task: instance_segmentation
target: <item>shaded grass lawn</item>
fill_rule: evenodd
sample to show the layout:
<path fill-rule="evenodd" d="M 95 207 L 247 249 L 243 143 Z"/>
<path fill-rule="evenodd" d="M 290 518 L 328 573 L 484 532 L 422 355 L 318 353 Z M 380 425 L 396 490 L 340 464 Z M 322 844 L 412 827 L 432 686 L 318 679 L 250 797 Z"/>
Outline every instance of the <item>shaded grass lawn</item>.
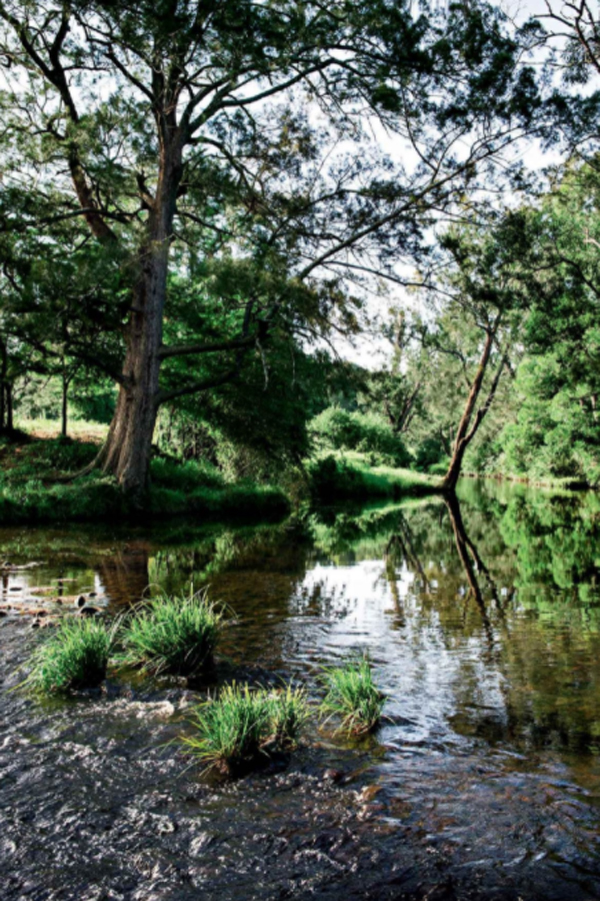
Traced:
<path fill-rule="evenodd" d="M 140 516 L 140 511 L 133 511 L 121 493 L 114 479 L 95 472 L 72 481 L 60 481 L 65 477 L 82 469 L 92 461 L 98 452 L 98 442 L 39 438 L 18 432 L 13 439 L 0 441 L 0 524 L 10 525 L 14 524 L 131 519 Z M 201 516 L 207 518 L 223 515 L 269 519 L 283 517 L 289 510 L 289 501 L 279 488 L 247 482 L 232 484 L 226 483 L 217 467 L 191 462 L 181 464 L 171 460 L 157 459 L 151 462 L 151 488 L 144 517 L 156 518 L 179 515 Z"/>
<path fill-rule="evenodd" d="M 334 503 L 338 500 L 361 499 L 372 497 L 397 499 L 404 495 L 424 495 L 441 491 L 442 477 L 388 466 L 372 465 L 367 455 L 356 452 L 330 452 L 320 456 L 309 462 L 308 466 L 311 480 L 311 488 L 314 501 L 322 503 Z"/>

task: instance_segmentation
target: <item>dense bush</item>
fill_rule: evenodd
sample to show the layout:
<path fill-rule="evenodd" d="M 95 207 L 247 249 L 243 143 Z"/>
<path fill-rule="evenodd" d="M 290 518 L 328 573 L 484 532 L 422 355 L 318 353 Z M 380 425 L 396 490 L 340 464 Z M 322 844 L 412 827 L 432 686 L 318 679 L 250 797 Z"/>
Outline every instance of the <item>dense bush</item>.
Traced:
<path fill-rule="evenodd" d="M 312 437 L 321 448 L 326 449 L 355 451 L 375 455 L 374 464 L 383 463 L 400 467 L 407 467 L 411 461 L 411 457 L 401 439 L 395 435 L 387 422 L 374 414 L 365 414 L 357 412 L 349 412 L 337 407 L 329 407 L 311 421 L 309 428 Z"/>
<path fill-rule="evenodd" d="M 434 436 L 424 438 L 418 446 L 415 456 L 415 468 L 420 471 L 425 472 L 438 471 L 440 462 L 445 463 L 444 470 L 447 469 L 447 462 L 448 458 L 444 446 L 439 438 Z M 435 471 L 432 467 L 438 467 Z"/>
<path fill-rule="evenodd" d="M 502 469 L 509 474 L 529 477 L 535 479 L 569 479 L 595 485 L 600 481 L 600 432 L 594 410 L 590 408 L 588 389 L 583 386 L 576 390 L 564 384 L 561 365 L 549 353 L 546 357 L 525 359 L 518 370 L 516 384 L 523 396 L 516 420 L 504 427 L 500 442 L 503 450 Z"/>

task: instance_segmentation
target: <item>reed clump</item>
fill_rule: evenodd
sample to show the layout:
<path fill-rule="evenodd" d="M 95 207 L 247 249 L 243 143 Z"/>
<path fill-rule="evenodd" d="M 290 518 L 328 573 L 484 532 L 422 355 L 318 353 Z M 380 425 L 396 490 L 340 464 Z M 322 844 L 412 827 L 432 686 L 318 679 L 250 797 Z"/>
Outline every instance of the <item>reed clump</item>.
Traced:
<path fill-rule="evenodd" d="M 297 745 L 298 739 L 308 716 L 308 705 L 305 691 L 301 688 L 273 691 L 263 688 L 252 689 L 248 685 L 240 686 L 234 683 L 222 689 L 218 697 L 209 699 L 196 709 L 193 721 L 196 734 L 182 738 L 191 753 L 209 768 L 214 768 L 226 773 L 233 773 L 252 766 L 277 751 L 294 749 Z"/>
<path fill-rule="evenodd" d="M 31 658 L 32 670 L 25 684 L 33 690 L 42 694 L 62 694 L 77 690 L 97 687 L 105 678 L 114 639 L 114 630 L 108 630 L 104 624 L 90 619 L 73 618 L 64 620 L 51 637 L 38 647 Z"/>
<path fill-rule="evenodd" d="M 156 674 L 167 673 L 175 675 L 190 676 L 210 667 L 213 662 L 213 655 L 221 633 L 223 616 L 214 603 L 209 602 L 205 593 L 193 593 L 188 596 L 160 596 L 139 606 L 122 628 L 121 639 L 124 650 L 123 660 L 128 665 L 140 666 Z"/>
<path fill-rule="evenodd" d="M 336 717 L 341 720 L 339 729 L 356 735 L 367 734 L 380 723 L 385 697 L 375 683 L 371 665 L 368 659 L 363 659 L 348 662 L 340 667 L 333 667 L 327 670 L 323 678 L 323 682 L 326 688 L 326 694 L 321 706 L 321 713 L 328 719 Z"/>

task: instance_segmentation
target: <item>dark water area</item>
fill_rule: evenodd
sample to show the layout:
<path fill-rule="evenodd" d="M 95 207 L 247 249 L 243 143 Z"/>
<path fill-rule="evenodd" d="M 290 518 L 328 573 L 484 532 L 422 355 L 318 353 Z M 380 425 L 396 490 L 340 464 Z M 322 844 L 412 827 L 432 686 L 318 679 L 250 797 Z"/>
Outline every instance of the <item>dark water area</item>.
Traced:
<path fill-rule="evenodd" d="M 558 495 L 518 486 L 463 481 L 456 504 L 433 498 L 357 510 L 322 511 L 299 521 L 258 527 L 182 523 L 163 529 L 0 530 L 0 560 L 29 569 L 3 569 L 0 584 L 0 899 L 146 900 L 151 899 L 415 898 L 422 899 L 600 899 L 600 496 L 593 494 Z M 12 688 L 24 677 L 17 670 L 46 632 L 31 625 L 72 611 L 81 592 L 109 619 L 148 592 L 188 590 L 191 584 L 228 604 L 232 616 L 210 684 L 190 686 L 178 680 L 148 678 L 132 672 L 112 674 L 101 691 L 44 703 Z M 386 721 L 373 737 L 354 743 L 312 722 L 302 749 L 262 771 L 233 782 L 204 775 L 181 753 L 176 737 L 189 730 L 190 707 L 206 692 L 232 679 L 257 683 L 302 682 L 317 703 L 322 668 L 357 652 L 368 652 L 386 696 Z"/>

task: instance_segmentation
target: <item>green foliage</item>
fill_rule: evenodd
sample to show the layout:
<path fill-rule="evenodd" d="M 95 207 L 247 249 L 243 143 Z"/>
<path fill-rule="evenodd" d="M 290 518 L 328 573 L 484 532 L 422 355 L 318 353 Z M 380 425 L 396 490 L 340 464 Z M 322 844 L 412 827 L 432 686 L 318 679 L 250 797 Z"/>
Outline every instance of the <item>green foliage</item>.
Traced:
<path fill-rule="evenodd" d="M 222 615 L 212 603 L 208 602 L 205 594 L 197 595 L 168 597 L 160 596 L 137 608 L 124 627 L 121 639 L 125 650 L 124 661 L 131 665 L 142 666 L 148 671 L 188 676 L 198 673 L 212 664 L 214 651 L 222 628 Z"/>
<path fill-rule="evenodd" d="M 327 692 L 321 706 L 322 713 L 328 717 L 334 716 L 341 719 L 340 729 L 358 735 L 372 731 L 379 723 L 385 699 L 373 680 L 372 667 L 368 660 L 364 658 L 358 661 L 351 661 L 340 667 L 335 667 L 327 670 L 323 678 Z"/>
<path fill-rule="evenodd" d="M 87 478 L 75 483 L 46 486 L 37 478 L 18 484 L 3 483 L 0 492 L 0 523 L 10 524 L 56 522 L 99 521 L 109 519 L 117 520 L 129 513 L 126 502 L 113 479 L 108 478 Z"/>
<path fill-rule="evenodd" d="M 212 517 L 224 516 L 274 519 L 281 518 L 289 512 L 290 504 L 282 489 L 266 485 L 256 485 L 250 482 L 233 485 L 227 485 L 222 488 L 198 488 L 189 493 L 183 490 L 158 487 L 151 488 L 149 502 L 149 511 L 158 518 L 167 515 L 188 515 Z"/>
<path fill-rule="evenodd" d="M 270 717 L 270 730 L 271 734 L 270 741 L 274 742 L 275 746 L 283 749 L 288 748 L 292 749 L 297 746 L 298 740 L 306 724 L 308 717 L 308 707 L 305 689 L 288 687 L 270 695 L 271 708 Z"/>
<path fill-rule="evenodd" d="M 102 476 L 97 471 L 72 481 L 56 481 L 64 475 L 77 473 L 94 459 L 100 449 L 96 444 L 60 439 L 35 440 L 22 435 L 13 440 L 0 440 L 0 523 L 6 524 L 105 520 L 110 519 L 139 518 L 140 510 L 129 506 L 112 477 Z M 289 511 L 289 502 L 283 490 L 275 487 L 247 482 L 234 485 L 227 484 L 217 468 L 204 461 L 191 461 L 184 463 L 160 458 L 152 461 L 151 469 L 154 480 L 144 513 L 160 516 L 184 515 L 280 518 Z"/>
<path fill-rule="evenodd" d="M 66 441 L 61 439 L 29 440 L 24 435 L 18 439 L 0 443 L 0 461 L 5 472 L 12 482 L 16 483 L 33 478 L 46 478 L 55 475 L 76 472 L 90 463 L 98 453 L 98 446 L 88 442 Z"/>
<path fill-rule="evenodd" d="M 438 436 L 427 436 L 422 440 L 417 449 L 415 455 L 415 468 L 422 472 L 438 473 L 444 474 L 448 467 L 450 460 L 446 453 L 444 445 Z"/>
<path fill-rule="evenodd" d="M 489 449 L 489 468 L 495 467 L 508 474 L 540 479 L 568 478 L 596 486 L 600 479 L 600 425 L 598 405 L 600 394 L 600 331 L 598 327 L 600 287 L 600 179 L 596 165 L 572 163 L 554 172 L 552 188 L 537 202 L 508 217 L 513 227 L 512 252 L 518 260 L 529 307 L 521 338 L 526 354 L 517 370 L 512 397 L 513 415 L 505 417 L 503 433 L 498 429 Z"/>
<path fill-rule="evenodd" d="M 151 476 L 153 484 L 162 488 L 173 489 L 185 493 L 189 493 L 202 488 L 222 488 L 224 484 L 224 477 L 217 467 L 204 460 L 191 460 L 183 463 L 171 458 L 157 458 L 151 462 Z"/>
<path fill-rule="evenodd" d="M 45 694 L 58 694 L 81 689 L 97 687 L 105 678 L 113 641 L 113 632 L 108 630 L 102 623 L 92 619 L 72 617 L 64 620 L 51 637 L 42 643 L 34 653 L 31 660 L 32 670 L 25 684 L 33 690 Z"/>
<path fill-rule="evenodd" d="M 404 494 L 434 492 L 439 489 L 439 480 L 427 475 L 407 470 L 381 466 L 372 466 L 370 460 L 359 454 L 350 454 L 338 455 L 330 454 L 310 461 L 307 467 L 313 500 L 323 503 L 329 503 L 354 498 L 382 497 L 397 498 Z"/>
<path fill-rule="evenodd" d="M 262 755 L 268 756 L 270 752 L 294 747 L 308 714 L 305 690 L 288 688 L 279 692 L 260 688 L 252 690 L 248 685 L 241 687 L 235 684 L 223 688 L 217 698 L 209 699 L 196 710 L 193 722 L 197 734 L 184 737 L 183 741 L 193 755 L 210 768 L 216 768 L 233 773 L 247 766 L 255 765 Z"/>
<path fill-rule="evenodd" d="M 309 427 L 312 435 L 320 448 L 324 449 L 356 451 L 360 453 L 373 454 L 377 462 L 406 468 L 410 463 L 411 458 L 402 441 L 392 430 L 389 424 L 381 417 L 373 413 L 367 414 L 347 411 L 338 407 L 329 407 L 312 420 Z"/>

